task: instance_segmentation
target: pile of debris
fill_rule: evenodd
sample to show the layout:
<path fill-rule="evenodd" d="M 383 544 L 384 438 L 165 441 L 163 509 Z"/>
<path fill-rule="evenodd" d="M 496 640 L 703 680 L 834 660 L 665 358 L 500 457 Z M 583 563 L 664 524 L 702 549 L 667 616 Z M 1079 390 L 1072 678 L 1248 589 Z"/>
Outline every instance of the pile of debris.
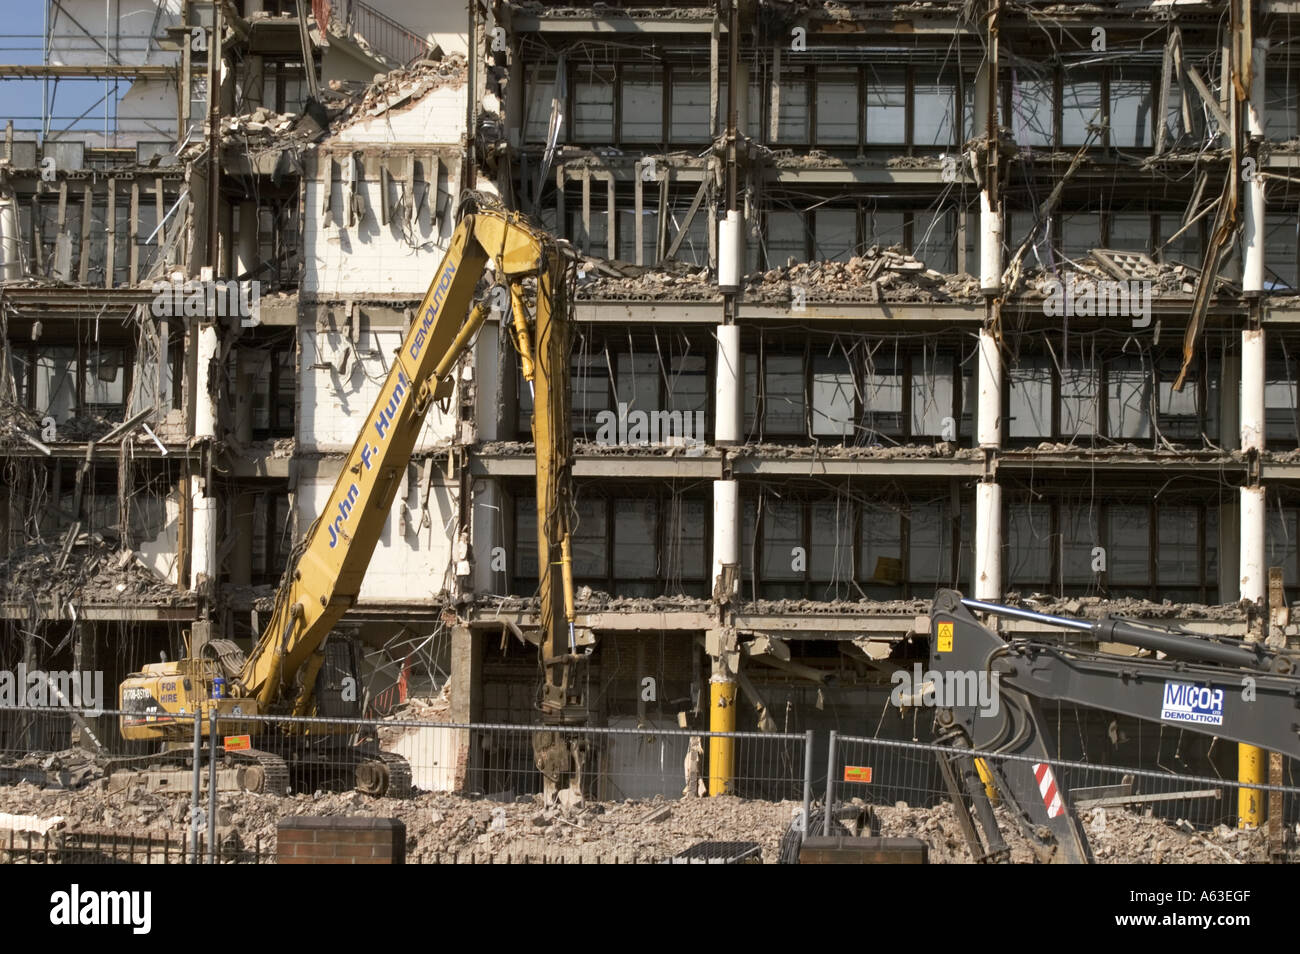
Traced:
<path fill-rule="evenodd" d="M 982 452 L 977 448 L 961 448 L 954 442 L 941 441 L 931 444 L 876 444 L 860 445 L 820 443 L 807 446 L 798 446 L 762 443 L 752 443 L 736 448 L 734 453 L 741 457 L 758 457 L 774 459 L 813 459 L 822 458 L 845 459 L 981 459 Z"/>
<path fill-rule="evenodd" d="M 1168 821 L 1154 816 L 1117 808 L 1082 810 L 1078 815 L 1089 840 L 1096 862 L 1122 864 L 1158 864 L 1255 863 L 1268 861 L 1265 831 L 1240 832 L 1223 824 L 1210 831 L 1199 831 L 1185 821 Z M 972 863 L 971 855 L 950 802 L 931 808 L 919 808 L 900 801 L 893 806 L 872 806 L 873 830 L 887 837 L 918 837 L 928 844 L 931 863 Z M 1009 847 L 1011 863 L 1049 863 L 1050 851 L 1026 839 L 1003 805 L 995 809 L 1004 840 Z"/>
<path fill-rule="evenodd" d="M 329 98 L 342 107 L 332 116 L 331 128 L 336 131 L 354 121 L 378 116 L 390 110 L 416 101 L 433 89 L 445 87 L 458 88 L 464 84 L 468 75 L 466 57 L 459 53 L 450 53 L 437 60 L 423 59 L 410 67 L 395 69 L 385 74 L 377 74 L 370 85 L 359 95 L 349 95 L 343 83 L 332 80 Z"/>
<path fill-rule="evenodd" d="M 263 107 L 258 107 L 246 115 L 223 116 L 221 120 L 221 133 L 223 137 L 239 134 L 243 136 L 251 143 L 260 143 L 280 139 L 292 131 L 299 118 L 293 114 L 282 114 Z"/>
<path fill-rule="evenodd" d="M 138 560 L 133 550 L 115 548 L 97 534 L 83 532 L 60 545 L 32 544 L 14 550 L 0 566 L 0 601 L 50 607 L 55 616 L 61 616 L 64 604 L 71 599 L 79 604 L 145 604 L 157 606 L 177 605 L 186 601 L 188 595 L 157 575 Z"/>
<path fill-rule="evenodd" d="M 701 269 L 678 262 L 666 262 L 656 269 L 617 261 L 587 258 L 579 269 L 578 296 L 581 300 L 721 301 L 722 297 L 716 285 L 711 280 L 707 269 Z"/>
<path fill-rule="evenodd" d="M 406 825 L 408 862 L 488 862 L 527 858 L 533 861 L 579 861 L 660 862 L 699 842 L 718 840 L 757 842 L 765 862 L 777 861 L 780 841 L 798 805 L 793 802 L 764 802 L 725 798 L 653 799 L 587 803 L 578 810 L 545 809 L 539 796 L 525 795 L 503 802 L 443 793 L 422 793 L 408 800 L 380 799 L 352 793 L 283 796 L 242 793 L 220 794 L 217 815 L 218 833 L 223 846 L 250 848 L 259 843 L 263 852 L 275 843 L 277 821 L 285 817 L 362 815 L 399 818 Z M 61 818 L 54 831 L 114 828 L 123 832 L 183 833 L 190 819 L 187 794 L 149 793 L 140 789 L 110 794 L 102 782 L 76 793 L 46 790 L 24 783 L 0 789 L 0 808 L 15 815 L 32 815 L 36 820 Z"/>
<path fill-rule="evenodd" d="M 860 255 L 855 255 L 846 262 L 819 261 L 795 264 L 748 276 L 744 288 L 747 300 L 797 305 L 803 302 L 908 302 L 923 303 L 979 300 L 979 280 L 964 274 L 947 275 L 931 269 L 900 246 L 885 248 L 873 246 Z"/>
<path fill-rule="evenodd" d="M 1010 592 L 1002 602 L 1007 605 L 1021 607 L 1045 614 L 1087 619 L 1099 619 L 1105 616 L 1153 620 L 1164 619 L 1182 621 L 1199 620 L 1225 622 L 1245 622 L 1245 610 L 1237 603 L 1214 605 L 1194 603 L 1155 602 L 1131 597 L 1115 598 L 1092 596 L 1064 598 L 1038 593 L 1022 596 L 1016 592 Z"/>
<path fill-rule="evenodd" d="M 710 605 L 707 600 L 691 596 L 617 597 L 587 586 L 579 586 L 575 594 L 576 609 L 582 613 L 605 612 L 708 612 Z M 507 596 L 496 597 L 484 595 L 478 598 L 476 604 L 480 611 L 516 612 L 536 612 L 540 601 L 535 597 Z"/>
<path fill-rule="evenodd" d="M 1093 249 L 1083 259 L 1068 262 L 1066 267 L 1025 269 L 1022 292 L 1025 296 L 1046 298 L 1062 294 L 1066 281 L 1079 286 L 1101 282 L 1150 282 L 1151 297 L 1192 297 L 1202 270 L 1191 265 L 1171 261 L 1157 262 L 1145 253 L 1107 249 Z M 1225 278 L 1219 278 L 1217 286 L 1218 293 L 1232 293 L 1240 290 Z"/>

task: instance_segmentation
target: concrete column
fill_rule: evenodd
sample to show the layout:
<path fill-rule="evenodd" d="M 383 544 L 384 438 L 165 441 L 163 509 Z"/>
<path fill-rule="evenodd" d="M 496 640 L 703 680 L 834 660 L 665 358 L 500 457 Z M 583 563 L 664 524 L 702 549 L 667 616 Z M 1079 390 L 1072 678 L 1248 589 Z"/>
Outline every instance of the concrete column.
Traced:
<path fill-rule="evenodd" d="M 981 330 L 979 338 L 978 399 L 977 428 L 979 447 L 997 450 L 1001 446 L 1002 434 L 1001 422 L 1003 377 L 1001 354 L 994 336 L 989 330 Z"/>
<path fill-rule="evenodd" d="M 197 361 L 195 384 L 195 422 L 194 435 L 198 439 L 215 437 L 216 404 L 210 392 L 211 363 L 217 352 L 217 335 L 214 325 L 202 325 L 198 332 Z"/>
<path fill-rule="evenodd" d="M 1264 487 L 1259 485 L 1240 488 L 1240 552 L 1239 561 L 1240 599 L 1260 602 L 1264 597 L 1267 585 L 1266 558 L 1266 505 Z"/>
<path fill-rule="evenodd" d="M 1240 446 L 1243 451 L 1263 451 L 1266 437 L 1265 432 L 1265 332 L 1261 329 L 1245 329 L 1242 333 L 1240 408 Z"/>
<path fill-rule="evenodd" d="M 1002 263 L 1002 225 L 1000 212 L 996 208 L 995 199 L 987 188 L 980 193 L 980 269 L 981 289 L 986 292 L 997 292 L 1001 287 Z"/>
<path fill-rule="evenodd" d="M 19 223 L 18 207 L 14 195 L 10 192 L 6 191 L 0 194 L 0 280 L 6 281 L 15 280 L 22 276 L 21 247 L 21 231 Z"/>
<path fill-rule="evenodd" d="M 240 202 L 238 209 L 239 224 L 237 240 L 235 244 L 236 258 L 233 277 L 237 278 L 254 271 L 259 263 L 258 220 L 257 207 L 254 202 Z"/>
<path fill-rule="evenodd" d="M 196 589 L 204 579 L 214 579 L 216 571 L 218 534 L 216 524 L 217 498 L 207 496 L 199 488 L 199 481 L 191 481 L 192 491 L 191 505 L 192 521 L 192 541 L 191 568 L 189 585 L 191 590 Z"/>
<path fill-rule="evenodd" d="M 450 671 L 450 707 L 449 722 L 467 724 L 482 721 L 482 679 L 483 637 L 469 627 L 457 625 L 452 628 Z M 457 730 L 454 781 L 455 789 L 460 791 L 477 787 L 478 751 L 470 732 Z"/>
<path fill-rule="evenodd" d="M 474 558 L 473 588 L 476 594 L 506 593 L 508 561 L 502 530 L 502 498 L 499 482 L 491 477 L 473 481 L 472 488 L 473 509 L 472 514 L 472 546 Z"/>
<path fill-rule="evenodd" d="M 740 525 L 741 519 L 738 488 L 738 482 L 734 480 L 714 480 L 713 535 L 713 560 L 711 578 L 713 592 L 717 592 L 724 563 L 734 565 L 736 569 L 736 584 L 729 596 L 733 596 L 739 591 L 740 563 Z"/>
<path fill-rule="evenodd" d="M 1242 244 L 1242 285 L 1245 295 L 1257 295 L 1263 292 L 1266 253 L 1265 238 L 1265 182 L 1262 174 L 1254 174 L 1246 182 Z M 1265 38 L 1254 42 L 1252 83 L 1247 106 L 1247 129 L 1249 137 L 1256 142 L 1264 138 L 1265 70 L 1265 58 L 1268 44 Z M 1251 148 L 1250 158 L 1258 164 L 1258 149 Z"/>
<path fill-rule="evenodd" d="M 721 446 L 743 443 L 743 369 L 739 327 L 735 325 L 719 325 L 717 329 L 717 355 L 715 381 L 715 423 L 714 444 Z"/>
<path fill-rule="evenodd" d="M 980 482 L 976 487 L 975 538 L 975 598 L 982 600 L 1000 600 L 1002 596 L 1001 552 L 1002 542 L 1002 513 L 1000 484 L 992 482 Z"/>

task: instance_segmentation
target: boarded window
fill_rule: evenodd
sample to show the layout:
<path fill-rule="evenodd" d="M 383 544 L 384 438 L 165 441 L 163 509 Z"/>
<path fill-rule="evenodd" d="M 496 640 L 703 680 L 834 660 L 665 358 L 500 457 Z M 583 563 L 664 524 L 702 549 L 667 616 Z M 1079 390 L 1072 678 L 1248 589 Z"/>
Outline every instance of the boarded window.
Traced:
<path fill-rule="evenodd" d="M 1041 503 L 1012 503 L 1007 508 L 1007 536 L 1004 551 L 1007 585 L 1012 588 L 1049 589 L 1052 579 L 1051 505 Z"/>
<path fill-rule="evenodd" d="M 622 140 L 629 142 L 661 142 L 663 129 L 663 98 L 662 75 L 660 71 L 648 69 L 626 69 L 623 76 L 622 95 Z"/>
<path fill-rule="evenodd" d="M 693 70 L 675 67 L 672 72 L 670 87 L 671 110 L 670 117 L 671 121 L 670 140 L 675 142 L 711 141 L 710 116 L 710 76 L 706 70 Z"/>
<path fill-rule="evenodd" d="M 1108 509 L 1107 524 L 1107 570 L 1112 592 L 1122 592 L 1150 584 L 1150 511 L 1146 506 L 1113 505 Z"/>
<path fill-rule="evenodd" d="M 805 430 L 804 421 L 804 384 L 802 356 L 770 355 L 765 358 L 764 389 L 764 431 L 769 434 L 803 434 Z"/>
<path fill-rule="evenodd" d="M 1011 438 L 1041 438 L 1051 435 L 1052 367 L 1050 359 L 1043 357 L 1024 357 L 1008 371 L 1009 409 L 1007 432 Z"/>
<path fill-rule="evenodd" d="M 1102 86 L 1099 78 L 1090 71 L 1072 70 L 1065 75 L 1062 88 L 1062 144 L 1068 146 L 1079 146 L 1089 141 L 1089 125 L 1102 126 L 1105 121 L 1102 105 Z M 1106 144 L 1100 135 L 1094 135 L 1089 142 L 1092 146 L 1100 146 Z"/>
<path fill-rule="evenodd" d="M 614 139 L 614 80 L 613 71 L 608 69 L 582 68 L 577 71 L 574 83 L 573 100 L 573 136 L 576 141 L 593 141 L 607 143 Z"/>
<path fill-rule="evenodd" d="M 1107 394 L 1108 436 L 1118 439 L 1137 439 L 1150 437 L 1151 431 L 1151 372 L 1143 358 L 1135 356 L 1124 356 L 1113 359 L 1107 366 Z"/>
<path fill-rule="evenodd" d="M 848 437 L 852 434 L 855 402 L 855 388 L 848 358 L 842 354 L 813 356 L 812 396 L 812 433 L 816 436 Z"/>
<path fill-rule="evenodd" d="M 782 63 L 782 77 L 779 82 L 779 100 L 777 134 L 777 141 L 783 143 L 807 143 L 809 138 L 808 117 L 808 82 L 803 69 L 793 69 Z"/>
<path fill-rule="evenodd" d="M 1148 148 L 1153 144 L 1152 135 L 1155 85 L 1151 74 L 1148 70 L 1128 69 L 1112 71 L 1110 80 L 1110 145 L 1121 149 Z"/>
<path fill-rule="evenodd" d="M 815 259 L 847 262 L 856 248 L 856 211 L 851 209 L 823 209 L 815 211 L 815 232 L 816 250 Z"/>
<path fill-rule="evenodd" d="M 906 72 L 900 69 L 878 69 L 870 68 L 867 77 L 866 130 L 867 143 L 873 146 L 889 144 L 904 144 L 906 140 L 906 105 L 907 91 Z"/>
<path fill-rule="evenodd" d="M 915 78 L 913 94 L 914 110 L 913 143 L 919 146 L 948 146 L 960 143 L 956 120 L 957 96 L 956 84 L 952 79 L 933 74 L 920 73 Z"/>
<path fill-rule="evenodd" d="M 857 77 L 855 73 L 819 73 L 816 84 L 817 94 L 817 143 L 829 145 L 856 144 L 858 140 L 858 121 L 859 111 Z"/>

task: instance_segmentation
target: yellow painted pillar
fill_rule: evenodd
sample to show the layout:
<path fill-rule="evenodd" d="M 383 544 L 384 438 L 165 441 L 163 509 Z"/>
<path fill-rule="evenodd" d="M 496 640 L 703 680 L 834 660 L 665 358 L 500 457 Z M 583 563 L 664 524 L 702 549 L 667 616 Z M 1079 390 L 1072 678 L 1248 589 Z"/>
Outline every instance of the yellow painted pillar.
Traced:
<path fill-rule="evenodd" d="M 1253 784 L 1265 784 L 1267 780 L 1267 769 L 1268 761 L 1265 751 L 1259 747 L 1238 743 L 1238 782 Z M 1242 829 L 1251 829 L 1259 827 L 1265 819 L 1266 792 L 1258 789 L 1239 788 L 1238 793 L 1238 827 Z"/>
<path fill-rule="evenodd" d="M 711 736 L 709 746 L 709 797 L 734 793 L 735 739 Z M 710 681 L 710 732 L 734 732 L 736 724 L 736 711 L 735 704 L 737 685 L 733 678 L 723 674 L 714 674 Z"/>

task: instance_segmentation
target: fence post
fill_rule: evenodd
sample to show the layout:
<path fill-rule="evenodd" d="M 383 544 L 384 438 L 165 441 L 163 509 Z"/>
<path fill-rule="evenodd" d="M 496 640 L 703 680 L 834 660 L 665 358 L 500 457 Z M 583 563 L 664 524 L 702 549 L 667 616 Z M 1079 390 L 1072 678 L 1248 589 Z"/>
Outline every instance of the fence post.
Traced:
<path fill-rule="evenodd" d="M 833 798 L 836 756 L 837 734 L 836 730 L 830 730 L 829 737 L 826 788 L 823 828 L 823 835 L 829 838 L 831 831 L 831 815 Z"/>
<path fill-rule="evenodd" d="M 193 728 L 193 750 L 192 754 L 193 770 L 193 789 L 189 828 L 191 839 L 191 864 L 199 864 L 199 851 L 197 835 L 199 828 L 198 823 L 201 812 L 201 783 L 202 761 L 201 732 L 201 713 L 197 710 L 192 714 Z"/>
<path fill-rule="evenodd" d="M 805 742 L 802 803 L 802 833 L 806 838 L 809 833 L 809 816 L 811 804 L 811 789 L 812 783 L 811 779 L 813 762 L 813 746 L 814 732 L 810 729 L 805 732 Z"/>
<path fill-rule="evenodd" d="M 209 803 L 208 826 L 208 864 L 215 864 L 217 797 L 217 708 L 214 704 L 210 709 L 209 716 Z"/>

